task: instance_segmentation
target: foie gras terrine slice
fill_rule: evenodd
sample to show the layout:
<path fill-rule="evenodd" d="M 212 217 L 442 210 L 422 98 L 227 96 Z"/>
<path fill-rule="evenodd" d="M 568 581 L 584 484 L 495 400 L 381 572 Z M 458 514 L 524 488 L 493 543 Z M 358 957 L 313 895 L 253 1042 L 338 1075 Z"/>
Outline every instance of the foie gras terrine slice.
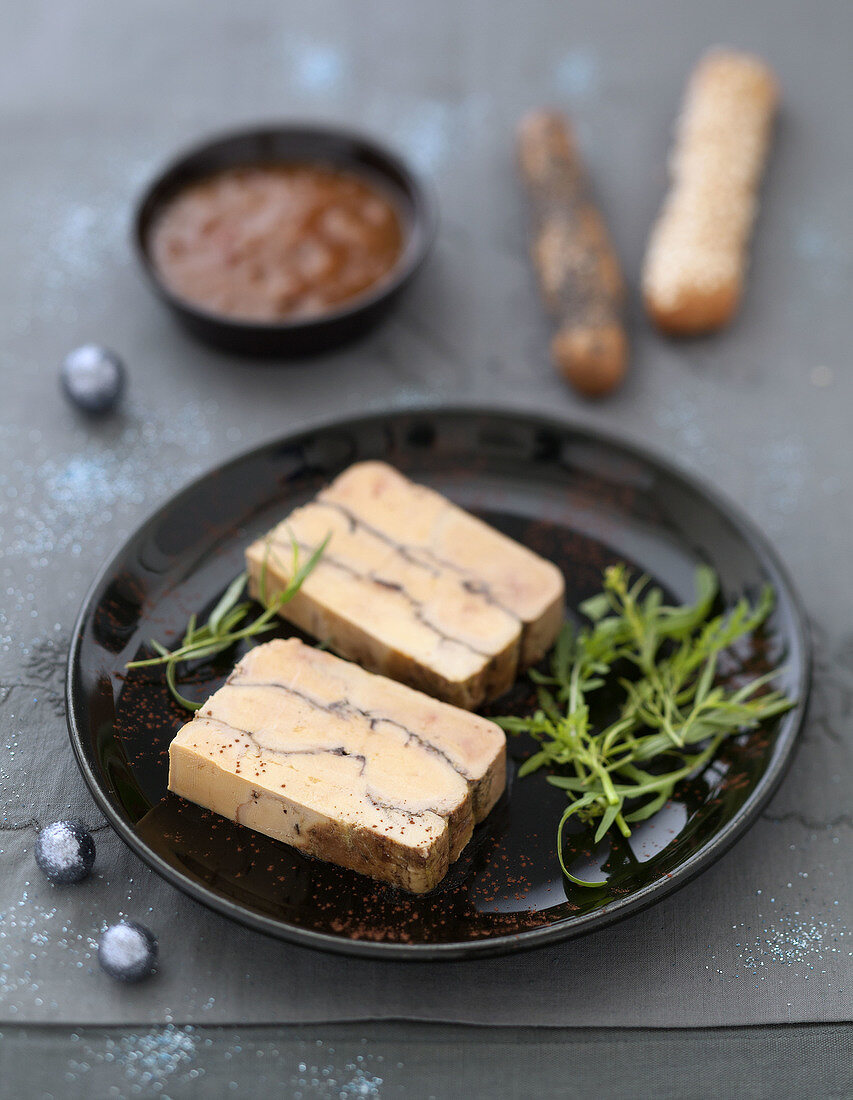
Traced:
<path fill-rule="evenodd" d="M 266 597 L 272 597 L 288 583 L 292 570 L 291 537 L 296 538 L 303 561 L 329 534 L 331 538 L 321 559 L 294 599 L 282 608 L 281 615 L 364 666 L 469 709 L 508 690 L 519 673 L 540 658 L 554 641 L 563 619 L 564 581 L 557 567 L 428 488 L 414 484 L 386 463 L 367 461 L 350 466 L 333 483 L 246 550 L 251 593 L 258 597 L 263 579 Z"/>
<path fill-rule="evenodd" d="M 474 823 L 487 815 L 505 786 L 505 737 L 500 728 L 486 719 L 448 705 L 293 639 L 273 641 L 254 648 L 240 661 L 227 681 L 177 734 L 170 746 L 169 789 L 178 795 L 319 858 L 418 893 L 434 888 L 470 839 Z"/>

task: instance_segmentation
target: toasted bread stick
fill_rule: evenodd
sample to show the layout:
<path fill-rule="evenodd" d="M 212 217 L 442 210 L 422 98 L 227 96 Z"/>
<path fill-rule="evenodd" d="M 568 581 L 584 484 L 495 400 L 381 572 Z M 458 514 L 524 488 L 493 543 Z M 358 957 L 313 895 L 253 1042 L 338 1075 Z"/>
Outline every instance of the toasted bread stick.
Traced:
<path fill-rule="evenodd" d="M 602 216 L 592 201 L 587 180 L 569 121 L 557 112 L 538 110 L 523 118 L 518 131 L 518 147 L 521 172 L 531 200 L 533 220 L 532 256 L 546 305 L 559 324 L 550 347 L 555 368 L 586 396 L 599 396 L 611 392 L 622 380 L 627 369 L 628 345 L 622 321 L 624 290 L 621 270 Z"/>
<path fill-rule="evenodd" d="M 757 193 L 769 145 L 772 123 L 778 97 L 778 85 L 772 72 L 760 59 L 743 53 L 715 49 L 700 61 L 690 78 L 670 162 L 671 187 L 649 241 L 642 275 L 643 293 L 648 314 L 662 330 L 676 334 L 694 334 L 716 329 L 730 322 L 741 300 L 749 239 L 757 207 Z"/>

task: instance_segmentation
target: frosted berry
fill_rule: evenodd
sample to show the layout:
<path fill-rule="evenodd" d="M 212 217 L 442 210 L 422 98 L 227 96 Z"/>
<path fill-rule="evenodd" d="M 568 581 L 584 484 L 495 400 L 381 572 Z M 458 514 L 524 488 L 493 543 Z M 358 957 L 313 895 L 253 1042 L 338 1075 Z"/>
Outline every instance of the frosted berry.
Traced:
<path fill-rule="evenodd" d="M 63 389 L 70 400 L 80 408 L 90 413 L 104 413 L 115 407 L 124 388 L 125 378 L 125 368 L 120 358 L 113 352 L 99 345 L 87 344 L 74 349 L 64 359 L 61 366 L 61 381 Z"/>
<path fill-rule="evenodd" d="M 41 829 L 36 840 L 35 857 L 38 866 L 50 881 L 56 884 L 63 885 L 80 882 L 90 874 L 95 859 L 96 849 L 92 836 L 81 823 L 73 821 L 55 821 Z"/>
<path fill-rule="evenodd" d="M 133 921 L 122 921 L 107 928 L 102 935 L 98 947 L 98 960 L 103 970 L 117 980 L 129 983 L 136 982 L 150 975 L 155 970 L 158 953 L 157 939 L 145 926 Z"/>

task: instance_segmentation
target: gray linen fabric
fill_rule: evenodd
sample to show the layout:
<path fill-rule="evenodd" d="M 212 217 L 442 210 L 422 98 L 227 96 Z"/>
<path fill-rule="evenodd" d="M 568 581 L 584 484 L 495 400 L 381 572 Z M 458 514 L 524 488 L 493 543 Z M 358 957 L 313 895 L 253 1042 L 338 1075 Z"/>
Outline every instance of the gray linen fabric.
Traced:
<path fill-rule="evenodd" d="M 850 342 L 850 128 L 838 123 L 853 91 L 848 57 L 853 7 L 830 3 L 615 4 L 441 0 L 428 6 L 337 2 L 177 5 L 161 0 L 57 4 L 37 0 L 7 9 L 1 68 L 0 291 L 0 550 L 0 1021 L 75 1023 L 249 1023 L 402 1017 L 504 1024 L 707 1026 L 851 1018 L 851 820 L 853 668 L 849 560 L 853 522 Z M 100 824 L 68 749 L 61 700 L 63 660 L 74 615 L 102 558 L 174 487 L 240 448 L 327 416 L 441 400 L 549 411 L 622 432 L 713 481 L 763 526 L 792 571 L 816 626 L 820 660 L 813 712 L 792 772 L 762 821 L 719 864 L 676 896 L 643 915 L 587 939 L 515 958 L 434 967 L 354 962 L 280 944 L 230 925 L 159 881 L 106 830 L 99 832 L 97 876 L 81 888 L 54 889 L 34 869 L 34 825 L 67 815 Z M 384 135 L 436 181 L 443 224 L 434 258 L 410 297 L 384 328 L 354 348 L 284 370 L 216 355 L 178 331 L 142 285 L 126 234 L 133 195 L 166 156 L 204 132 L 275 115 L 340 119 Z M 527 106 L 553 101 L 570 109 L 632 288 L 664 181 L 669 132 L 686 73 L 703 47 L 720 40 L 761 50 L 779 71 L 785 101 L 762 205 L 744 311 L 729 331 L 701 342 L 666 342 L 633 309 L 633 369 L 625 388 L 608 403 L 584 404 L 553 376 L 545 357 L 548 333 L 528 270 L 523 203 L 512 170 L 512 126 Z M 120 415 L 86 422 L 64 403 L 57 386 L 57 363 L 68 349 L 90 339 L 112 345 L 127 359 L 131 383 Z M 161 936 L 162 973 L 138 989 L 118 988 L 97 971 L 91 948 L 101 926 L 121 914 L 144 920 Z"/>
<path fill-rule="evenodd" d="M 849 1097 L 853 1088 L 853 1029 L 839 1025 L 817 1025 L 697 1030 L 478 1028 L 372 1023 L 348 1026 L 223 1028 L 180 1026 L 121 1029 L 66 1029 L 4 1028 L 0 1042 L 0 1071 L 7 1086 L 20 1096 L 87 1100 L 92 1096 L 167 1096 L 172 1100 L 200 1096 L 287 1096 L 299 1100 L 333 1100 L 361 1097 L 388 1100 L 455 1100 L 459 1097 L 500 1097 L 504 1100 L 576 1100 L 647 1097 L 657 1100 L 708 1100 L 736 1096 L 741 1100 L 824 1100 Z"/>

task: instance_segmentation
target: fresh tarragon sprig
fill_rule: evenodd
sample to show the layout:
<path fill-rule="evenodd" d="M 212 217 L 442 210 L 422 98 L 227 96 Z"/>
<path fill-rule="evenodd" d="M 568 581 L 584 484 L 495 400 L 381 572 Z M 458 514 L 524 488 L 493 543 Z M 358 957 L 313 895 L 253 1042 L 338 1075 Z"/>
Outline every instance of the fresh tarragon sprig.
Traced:
<path fill-rule="evenodd" d="M 596 844 L 614 825 L 626 838 L 631 832 L 630 825 L 650 818 L 672 797 L 675 785 L 705 767 L 728 736 L 755 728 L 794 705 L 782 692 L 768 688 L 779 669 L 738 684 L 732 676 L 721 682 L 718 666 L 722 653 L 763 624 L 774 604 L 772 589 L 765 588 L 754 606 L 744 598 L 725 614 L 711 615 L 719 586 L 715 571 L 703 565 L 696 570 L 696 602 L 681 606 L 666 606 L 662 592 L 644 576 L 633 581 L 625 564 L 605 570 L 603 591 L 579 607 L 590 624 L 577 631 L 566 623 L 552 653 L 550 674 L 529 673 L 538 687 L 538 708 L 531 716 L 496 719 L 506 732 L 529 734 L 542 745 L 518 770 L 521 777 L 544 767 L 557 771 L 547 781 L 566 791 L 570 801 L 557 826 L 557 852 L 562 869 L 570 880 L 585 887 L 604 884 L 577 879 L 566 867 L 563 849 L 564 828 L 572 817 L 597 826 L 594 837 Z M 596 724 L 590 712 L 590 697 L 606 685 L 617 690 L 616 718 L 607 724 Z"/>
<path fill-rule="evenodd" d="M 249 577 L 244 570 L 231 582 L 203 625 L 198 624 L 196 614 L 192 614 L 179 646 L 171 650 L 155 639 L 151 639 L 151 646 L 159 656 L 128 663 L 125 667 L 129 669 L 164 666 L 166 683 L 173 698 L 186 710 L 198 710 L 203 703 L 191 700 L 182 694 L 177 685 L 178 667 L 187 662 L 197 661 L 217 655 L 239 641 L 268 631 L 281 607 L 291 601 L 319 561 L 329 541 L 330 535 L 314 550 L 303 566 L 299 562 L 299 546 L 291 535 L 293 557 L 290 572 L 291 579 L 282 591 L 270 599 L 267 593 L 268 559 L 272 550 L 268 541 L 259 577 L 259 598 L 264 610 L 254 618 L 247 618 L 255 604 L 248 600 L 240 600 Z"/>

